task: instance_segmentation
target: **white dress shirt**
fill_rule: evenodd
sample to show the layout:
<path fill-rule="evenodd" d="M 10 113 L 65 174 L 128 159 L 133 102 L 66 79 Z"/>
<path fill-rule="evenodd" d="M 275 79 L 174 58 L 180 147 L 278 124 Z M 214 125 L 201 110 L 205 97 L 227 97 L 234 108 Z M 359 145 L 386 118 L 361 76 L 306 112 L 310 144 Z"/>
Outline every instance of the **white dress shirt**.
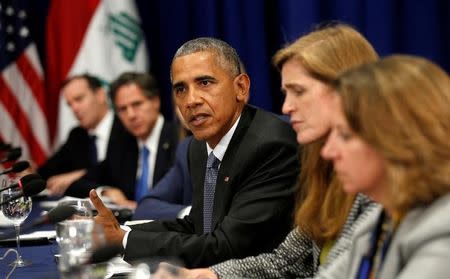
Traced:
<path fill-rule="evenodd" d="M 157 154 L 160 137 L 161 133 L 164 123 L 164 117 L 161 115 L 159 115 L 155 124 L 150 134 L 145 141 L 138 141 L 139 151 L 141 150 L 144 145 L 146 146 L 150 153 L 149 152 L 148 162 L 149 170 L 148 183 L 149 189 L 153 187 L 153 180 Z M 136 177 L 139 178 L 142 172 L 142 165 L 141 152 L 139 152 L 138 167 Z"/>
<path fill-rule="evenodd" d="M 88 131 L 89 136 L 95 135 L 96 137 L 95 143 L 97 150 L 97 162 L 100 162 L 104 160 L 106 156 L 109 140 L 112 128 L 114 117 L 113 112 L 108 110 L 106 114 L 95 128 Z"/>

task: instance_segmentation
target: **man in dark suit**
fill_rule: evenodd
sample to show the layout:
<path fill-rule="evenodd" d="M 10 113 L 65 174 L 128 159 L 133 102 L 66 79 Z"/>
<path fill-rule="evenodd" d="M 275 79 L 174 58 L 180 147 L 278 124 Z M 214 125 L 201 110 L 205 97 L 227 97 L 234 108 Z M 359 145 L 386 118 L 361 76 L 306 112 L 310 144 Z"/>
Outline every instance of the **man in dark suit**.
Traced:
<path fill-rule="evenodd" d="M 106 93 L 100 80 L 94 76 L 87 74 L 83 74 L 74 76 L 66 80 L 62 85 L 61 92 L 65 100 L 70 107 L 79 122 L 79 126 L 72 129 L 65 143 L 42 165 L 38 168 L 37 172 L 47 180 L 47 189 L 50 195 L 61 196 L 70 184 L 81 176 L 90 168 L 101 162 L 114 147 L 111 139 L 120 136 L 126 132 L 118 118 L 114 117 L 113 112 L 109 110 L 108 106 Z"/>
<path fill-rule="evenodd" d="M 173 124 L 166 121 L 160 113 L 160 103 L 159 92 L 154 77 L 146 73 L 127 72 L 119 76 L 111 85 L 110 91 L 112 100 L 118 116 L 126 129 L 130 132 L 132 136 L 124 136 L 115 139 L 116 148 L 109 154 L 105 160 L 96 167 L 88 171 L 85 176 L 73 183 L 65 193 L 69 195 L 87 196 L 90 189 L 94 187 L 105 186 L 98 190 L 117 204 L 132 207 L 136 207 L 136 201 L 147 194 L 150 190 L 164 175 L 172 165 L 178 140 L 177 129 Z M 146 155 L 140 151 L 146 149 Z"/>
<path fill-rule="evenodd" d="M 289 125 L 270 113 L 245 105 L 245 101 L 249 93 L 250 80 L 248 76 L 240 71 L 239 59 L 234 49 L 223 41 L 210 38 L 200 38 L 185 43 L 175 54 L 171 68 L 172 85 L 176 103 L 195 138 L 189 146 L 188 160 L 193 190 L 192 210 L 186 218 L 173 221 L 159 221 L 133 226 L 128 231 L 121 229 L 111 212 L 105 208 L 95 191 L 90 191 L 90 198 L 99 213 L 95 220 L 103 225 L 106 237 L 111 242 L 122 243 L 125 248 L 125 261 L 153 257 L 178 257 L 189 267 L 205 267 L 232 258 L 240 258 L 272 250 L 282 241 L 290 229 L 294 187 L 299 168 L 297 158 L 297 145 L 295 135 Z"/>

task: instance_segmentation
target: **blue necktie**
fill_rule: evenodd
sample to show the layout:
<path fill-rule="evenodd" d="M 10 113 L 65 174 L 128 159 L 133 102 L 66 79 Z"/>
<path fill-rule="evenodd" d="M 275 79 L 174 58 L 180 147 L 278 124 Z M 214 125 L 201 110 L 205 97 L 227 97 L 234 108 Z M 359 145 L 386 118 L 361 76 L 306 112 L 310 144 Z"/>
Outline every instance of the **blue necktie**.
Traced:
<path fill-rule="evenodd" d="M 141 176 L 138 178 L 136 186 L 135 196 L 135 200 L 138 201 L 143 197 L 149 192 L 148 186 L 149 170 L 149 166 L 148 159 L 150 152 L 147 147 L 143 146 L 140 153 L 141 153 Z"/>
<path fill-rule="evenodd" d="M 96 143 L 96 135 L 89 135 L 89 143 L 88 150 L 90 163 L 93 165 L 96 165 L 98 160 L 97 150 Z"/>
<path fill-rule="evenodd" d="M 215 187 L 218 174 L 218 169 L 220 162 L 220 160 L 214 156 L 213 152 L 211 152 L 207 160 L 207 164 L 205 176 L 204 187 L 204 194 L 203 217 L 203 230 L 205 234 L 211 232 L 214 201 Z"/>

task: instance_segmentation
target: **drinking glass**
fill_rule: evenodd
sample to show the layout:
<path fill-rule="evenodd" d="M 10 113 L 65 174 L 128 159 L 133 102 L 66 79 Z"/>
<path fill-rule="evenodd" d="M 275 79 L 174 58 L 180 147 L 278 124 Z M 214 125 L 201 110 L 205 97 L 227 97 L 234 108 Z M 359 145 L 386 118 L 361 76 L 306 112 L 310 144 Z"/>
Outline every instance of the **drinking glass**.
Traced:
<path fill-rule="evenodd" d="M 27 266 L 31 264 L 31 261 L 23 260 L 20 254 L 20 226 L 22 222 L 26 219 L 31 211 L 32 207 L 32 201 L 30 197 L 26 197 L 22 196 L 18 198 L 14 198 L 22 194 L 21 190 L 16 188 L 17 189 L 11 189 L 5 190 L 1 192 L 1 199 L 2 203 L 4 202 L 6 203 L 1 206 L 1 210 L 3 214 L 14 226 L 16 234 L 16 240 L 18 256 L 17 259 L 10 264 L 11 266 L 22 267 Z"/>
<path fill-rule="evenodd" d="M 103 228 L 92 219 L 73 219 L 57 223 L 56 226 L 57 241 L 59 245 L 60 251 L 59 263 L 58 263 L 61 274 L 61 278 L 81 278 L 81 275 L 90 271 L 85 264 L 88 263 L 93 251 L 99 246 L 104 245 L 104 235 Z"/>
<path fill-rule="evenodd" d="M 5 217 L 4 216 L 0 208 L 0 226 L 8 226 L 13 224 Z M 0 178 L 0 189 L 6 188 L 9 179 L 8 179 L 1 177 Z M 1 197 L 0 195 L 0 199 L 1 201 Z"/>
<path fill-rule="evenodd" d="M 92 207 L 90 201 L 86 199 L 70 199 L 68 200 L 63 200 L 58 203 L 58 206 L 64 205 L 73 207 L 75 209 L 75 213 L 69 218 L 64 221 L 59 222 L 55 224 L 56 236 L 56 240 L 61 250 L 63 244 L 68 245 L 63 241 L 70 239 L 68 226 L 73 227 L 72 230 L 79 228 L 85 229 L 90 227 L 90 222 L 71 222 L 77 220 L 92 220 Z M 57 254 L 56 257 L 60 260 L 60 254 Z"/>

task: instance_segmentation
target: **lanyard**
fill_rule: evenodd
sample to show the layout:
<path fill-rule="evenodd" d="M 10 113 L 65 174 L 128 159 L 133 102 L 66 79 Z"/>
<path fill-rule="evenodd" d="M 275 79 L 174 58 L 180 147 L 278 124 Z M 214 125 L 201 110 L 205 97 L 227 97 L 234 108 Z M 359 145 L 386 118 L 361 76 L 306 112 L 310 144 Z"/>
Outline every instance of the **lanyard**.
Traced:
<path fill-rule="evenodd" d="M 380 216 L 375 229 L 371 234 L 370 245 L 368 250 L 366 254 L 362 257 L 361 261 L 356 278 L 359 279 L 366 279 L 375 278 L 377 274 L 381 269 L 383 262 L 391 241 L 394 230 L 394 226 L 392 221 L 386 215 L 384 211 L 383 211 Z"/>

